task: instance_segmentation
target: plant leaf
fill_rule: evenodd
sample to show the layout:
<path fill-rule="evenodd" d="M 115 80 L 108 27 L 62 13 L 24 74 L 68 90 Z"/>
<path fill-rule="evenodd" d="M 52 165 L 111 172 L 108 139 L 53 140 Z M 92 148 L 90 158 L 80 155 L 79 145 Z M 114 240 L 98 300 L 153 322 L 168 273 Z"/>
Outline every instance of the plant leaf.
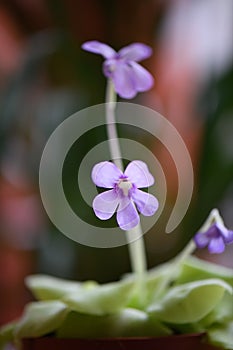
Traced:
<path fill-rule="evenodd" d="M 60 326 L 67 314 L 68 310 L 66 305 L 60 301 L 46 301 L 42 302 L 35 302 L 29 303 L 26 307 L 22 317 L 17 324 L 14 331 L 16 338 L 39 337 L 45 335 L 54 331 Z"/>
<path fill-rule="evenodd" d="M 65 296 L 62 300 L 73 310 L 82 313 L 97 315 L 111 314 L 116 312 L 126 306 L 132 294 L 135 283 L 132 281 L 122 281 L 118 282 L 110 283 L 101 285 L 97 288 L 84 290 L 79 291 L 79 293 L 70 293 Z"/>
<path fill-rule="evenodd" d="M 155 315 L 160 320 L 171 323 L 178 324 L 190 323 L 198 321 L 207 315 L 220 301 L 224 295 L 225 291 L 232 292 L 232 287 L 223 281 L 218 279 L 209 279 L 207 280 L 198 281 L 181 285 L 171 288 L 169 292 L 159 301 L 151 305 L 148 309 L 149 312 Z"/>
<path fill-rule="evenodd" d="M 231 294 L 225 293 L 222 299 L 221 300 L 216 306 L 200 323 L 206 328 L 215 323 L 219 323 L 220 324 L 229 322 L 233 317 L 233 295 Z"/>
<path fill-rule="evenodd" d="M 26 277 L 25 281 L 27 286 L 38 300 L 56 300 L 61 298 L 65 295 L 71 293 L 78 293 L 84 289 L 85 290 L 93 288 L 97 286 L 97 282 L 92 281 L 82 282 L 69 281 L 62 279 L 50 276 L 44 275 L 34 275 Z"/>
<path fill-rule="evenodd" d="M 66 319 L 59 329 L 57 330 L 56 335 L 61 338 L 71 338 L 75 337 L 82 338 L 117 337 L 149 336 L 159 336 L 171 334 L 171 330 L 157 321 L 153 322 L 144 311 L 127 308 L 115 314 L 98 316 L 94 315 L 87 315 L 74 312 L 69 313 Z"/>
<path fill-rule="evenodd" d="M 182 265 L 182 268 L 179 275 L 177 279 L 177 284 L 181 284 L 191 282 L 197 280 L 201 280 L 209 278 L 217 278 L 221 279 L 225 281 L 233 287 L 233 269 L 232 269 L 212 263 L 199 259 L 195 257 L 190 257 L 186 259 Z"/>
<path fill-rule="evenodd" d="M 145 276 L 145 285 L 143 298 L 139 293 L 141 292 L 136 288 L 135 288 L 132 296 L 127 306 L 131 308 L 145 309 L 157 299 L 160 295 L 164 285 L 164 281 L 166 281 L 171 274 L 171 267 L 174 263 L 168 262 L 160 265 L 148 271 Z M 133 274 L 128 274 L 123 277 L 123 280 L 130 280 L 136 282 L 137 277 Z M 177 275 L 179 272 L 181 266 L 177 265 Z M 168 285 L 166 289 L 170 287 Z"/>
<path fill-rule="evenodd" d="M 208 337 L 210 342 L 225 349 L 232 350 L 233 348 L 233 319 L 232 321 L 225 324 L 217 325 L 211 328 L 208 332 Z"/>

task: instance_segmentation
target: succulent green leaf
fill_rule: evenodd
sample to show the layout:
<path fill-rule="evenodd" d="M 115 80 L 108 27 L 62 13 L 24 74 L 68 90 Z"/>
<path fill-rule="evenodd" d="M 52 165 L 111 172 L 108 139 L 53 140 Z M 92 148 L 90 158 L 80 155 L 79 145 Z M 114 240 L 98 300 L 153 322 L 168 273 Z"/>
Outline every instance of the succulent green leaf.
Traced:
<path fill-rule="evenodd" d="M 209 278 L 217 278 L 221 279 L 225 281 L 233 287 L 233 269 L 222 266 L 193 257 L 188 257 L 190 258 L 186 259 L 182 265 L 182 268 L 176 282 L 178 284 L 182 284 L 195 281 L 196 280 L 201 280 Z"/>
<path fill-rule="evenodd" d="M 202 325 L 206 328 L 213 324 L 219 323 L 220 324 L 229 322 L 233 317 L 233 295 L 228 293 L 225 293 L 223 297 L 219 303 L 216 306 L 200 323 Z"/>
<path fill-rule="evenodd" d="M 52 300 L 59 299 L 70 293 L 78 293 L 84 289 L 85 290 L 93 288 L 99 285 L 93 281 L 89 281 L 81 283 L 82 282 L 69 281 L 62 279 L 50 276 L 44 275 L 34 275 L 26 277 L 25 281 L 27 286 L 38 300 Z"/>
<path fill-rule="evenodd" d="M 232 350 L 233 348 L 233 319 L 232 321 L 225 324 L 217 325 L 210 329 L 208 332 L 209 341 L 213 344 L 214 344 L 228 350 Z"/>
<path fill-rule="evenodd" d="M 148 271 L 145 277 L 145 287 L 143 293 L 143 298 L 141 294 L 141 290 L 135 288 L 132 296 L 127 306 L 131 308 L 144 309 L 159 297 L 164 288 L 164 283 L 169 280 L 169 276 L 171 275 L 171 267 L 175 264 L 168 262 L 170 263 L 165 263 L 158 266 Z M 136 282 L 137 277 L 133 274 L 129 274 L 124 276 L 123 280 L 130 280 Z M 177 275 L 181 266 L 177 265 Z M 168 283 L 165 289 L 169 288 L 169 283 Z"/>
<path fill-rule="evenodd" d="M 132 281 L 122 281 L 118 282 L 110 283 L 101 285 L 97 288 L 82 290 L 77 293 L 70 293 L 65 296 L 62 300 L 73 310 L 82 313 L 96 315 L 101 315 L 114 313 L 120 310 L 125 306 L 126 306 L 132 294 L 135 283 Z"/>
<path fill-rule="evenodd" d="M 68 312 L 67 306 L 60 301 L 45 301 L 43 302 L 35 302 L 29 303 L 26 307 L 22 317 L 19 321 L 15 327 L 14 333 L 17 338 L 39 337 L 45 335 L 54 331 L 59 327 L 64 320 Z"/>
<path fill-rule="evenodd" d="M 151 305 L 148 309 L 149 312 L 157 316 L 158 319 L 169 323 L 180 324 L 196 322 L 200 320 L 213 310 L 215 306 L 219 303 L 223 296 L 225 291 L 232 292 L 232 289 L 230 285 L 223 281 L 218 279 L 208 279 L 185 284 L 171 288 L 169 292 L 160 300 Z"/>
<path fill-rule="evenodd" d="M 75 337 L 82 338 L 117 337 L 149 336 L 167 335 L 171 334 L 171 330 L 161 324 L 157 321 L 155 322 L 149 318 L 145 312 L 134 309 L 127 308 L 115 314 L 98 316 L 81 314 L 76 312 L 71 312 L 56 333 L 57 336 L 63 338 L 71 338 Z"/>

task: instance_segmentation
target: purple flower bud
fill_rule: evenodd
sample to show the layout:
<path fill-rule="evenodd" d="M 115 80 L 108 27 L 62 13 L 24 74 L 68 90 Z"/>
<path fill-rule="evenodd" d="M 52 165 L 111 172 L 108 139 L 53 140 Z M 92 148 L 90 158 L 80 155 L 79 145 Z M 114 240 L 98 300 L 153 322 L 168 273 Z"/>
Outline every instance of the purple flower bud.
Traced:
<path fill-rule="evenodd" d="M 197 248 L 203 248 L 208 247 L 209 252 L 215 254 L 213 253 L 218 254 L 222 253 L 225 249 L 225 245 L 233 243 L 233 231 L 229 230 L 220 222 L 214 222 L 208 229 L 204 231 L 199 232 L 195 235 L 194 239 L 195 245 L 196 243 Z"/>
<path fill-rule="evenodd" d="M 96 41 L 90 41 L 83 44 L 82 47 L 85 50 L 102 55 L 106 59 L 103 65 L 103 71 L 105 76 L 113 81 L 115 91 L 122 97 L 128 99 L 135 97 L 138 92 L 146 91 L 150 89 L 153 85 L 154 80 L 151 74 L 147 70 L 137 63 L 137 62 L 147 58 L 152 55 L 152 49 L 147 45 L 140 43 L 135 43 L 121 49 L 118 53 L 109 46 L 103 43 Z"/>

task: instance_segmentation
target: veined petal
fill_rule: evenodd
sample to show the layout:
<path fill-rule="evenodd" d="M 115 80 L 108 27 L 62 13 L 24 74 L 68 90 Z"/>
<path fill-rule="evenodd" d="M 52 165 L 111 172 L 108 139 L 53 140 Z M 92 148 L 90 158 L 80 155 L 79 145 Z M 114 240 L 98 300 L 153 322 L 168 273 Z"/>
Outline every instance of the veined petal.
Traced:
<path fill-rule="evenodd" d="M 130 99 L 136 96 L 137 92 L 137 91 L 134 84 L 134 79 L 133 75 L 134 73 L 131 67 L 126 64 L 125 62 L 119 61 L 116 66 L 114 71 L 112 75 L 112 78 L 115 90 L 121 98 L 122 97 L 128 99 Z"/>
<path fill-rule="evenodd" d="M 133 71 L 133 76 L 135 88 L 139 92 L 150 90 L 154 83 L 154 79 L 152 75 L 143 67 L 137 63 L 135 62 L 131 62 L 130 64 Z"/>
<path fill-rule="evenodd" d="M 132 198 L 136 205 L 138 210 L 145 216 L 152 216 L 157 210 L 159 205 L 158 201 L 154 196 L 150 194 L 137 189 L 135 189 L 132 193 Z"/>
<path fill-rule="evenodd" d="M 109 190 L 98 195 L 94 198 L 92 206 L 96 216 L 102 220 L 106 220 L 112 217 L 115 212 L 120 200 L 118 195 L 114 189 L 113 190 Z"/>
<path fill-rule="evenodd" d="M 121 58 L 132 61 L 140 61 L 147 58 L 151 56 L 152 52 L 152 51 L 151 47 L 141 43 L 134 43 L 132 44 L 127 46 L 121 49 L 118 53 Z"/>
<path fill-rule="evenodd" d="M 218 254 L 222 253 L 225 249 L 225 245 L 222 237 L 215 237 L 217 238 L 212 238 L 209 243 L 208 248 L 209 252 L 214 254 L 214 253 Z"/>
<path fill-rule="evenodd" d="M 127 197 L 121 199 L 120 204 L 117 210 L 117 220 L 119 227 L 123 230 L 129 230 L 138 225 L 139 221 L 140 221 L 138 213 L 133 202 Z"/>
<path fill-rule="evenodd" d="M 129 179 L 129 180 L 139 188 L 143 188 L 148 187 L 154 184 L 154 179 L 149 170 L 147 166 L 144 162 L 139 160 L 136 160 L 129 163 L 124 173 Z"/>
<path fill-rule="evenodd" d="M 206 247 L 209 243 L 210 242 L 210 238 L 207 236 L 205 232 L 201 232 L 197 233 L 194 237 L 194 241 L 197 247 L 201 249 Z"/>
<path fill-rule="evenodd" d="M 112 58 L 116 55 L 116 51 L 106 44 L 102 43 L 98 41 L 90 41 L 86 42 L 81 46 L 82 48 L 83 49 L 90 52 L 102 55 L 102 56 L 107 59 Z"/>
<path fill-rule="evenodd" d="M 115 183 L 118 182 L 120 176 L 122 176 L 122 173 L 114 163 L 106 161 L 97 164 L 93 167 L 91 176 L 93 181 L 97 186 L 105 188 L 113 188 Z"/>

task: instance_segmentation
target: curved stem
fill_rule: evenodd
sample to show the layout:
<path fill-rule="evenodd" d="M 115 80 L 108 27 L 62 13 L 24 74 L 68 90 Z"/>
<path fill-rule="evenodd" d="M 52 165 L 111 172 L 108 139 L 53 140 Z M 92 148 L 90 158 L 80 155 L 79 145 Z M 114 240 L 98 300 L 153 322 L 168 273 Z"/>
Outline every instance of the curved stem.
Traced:
<path fill-rule="evenodd" d="M 137 276 L 138 285 L 139 291 L 139 295 L 141 299 L 141 303 L 143 303 L 145 293 L 143 292 L 145 279 L 145 272 L 147 268 L 146 259 L 145 247 L 140 222 L 136 227 L 126 232 L 127 241 L 128 241 L 129 252 L 132 270 Z M 123 171 L 123 165 L 122 158 L 118 136 L 117 132 L 115 115 L 116 103 L 116 95 L 112 81 L 109 78 L 106 93 L 106 123 L 107 133 L 109 144 L 110 154 L 112 159 L 118 168 Z"/>
<path fill-rule="evenodd" d="M 196 250 L 196 246 L 193 240 L 193 238 L 178 255 L 174 258 L 173 257 L 171 268 L 167 276 L 162 282 L 159 287 L 155 296 L 155 298 L 159 298 L 170 284 L 173 280 L 175 280 L 179 272 L 179 270 L 177 269 L 182 262 L 188 257 Z"/>

